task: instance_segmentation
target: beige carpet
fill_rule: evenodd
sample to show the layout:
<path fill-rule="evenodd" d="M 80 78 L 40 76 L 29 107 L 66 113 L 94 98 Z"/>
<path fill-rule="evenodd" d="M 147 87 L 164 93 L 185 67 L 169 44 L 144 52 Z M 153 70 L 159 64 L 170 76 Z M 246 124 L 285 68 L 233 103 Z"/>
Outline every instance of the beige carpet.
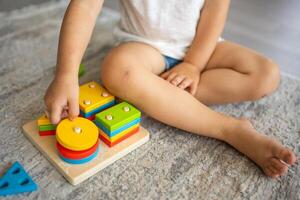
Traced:
<path fill-rule="evenodd" d="M 22 134 L 21 125 L 39 116 L 44 111 L 43 94 L 53 75 L 56 56 L 58 34 L 62 16 L 65 8 L 65 3 L 50 3 L 9 13 L 0 13 L 0 172 L 7 167 L 8 163 L 18 160 L 22 163 L 40 187 L 37 192 L 17 196 L 13 196 L 7 199 L 136 199 L 300 199 L 300 166 L 293 166 L 287 175 L 278 180 L 271 180 L 265 177 L 257 166 L 248 159 L 226 144 L 215 140 L 193 135 L 162 124 L 148 117 L 144 117 L 143 124 L 151 133 L 151 141 L 140 148 L 76 187 L 70 185 L 46 159 L 31 144 Z M 214 107 L 216 110 L 239 117 L 243 116 L 249 118 L 257 129 L 266 134 L 275 137 L 300 154 L 300 81 L 283 75 L 280 88 L 275 94 L 254 103 L 250 102 L 224 106 Z M 91 42 L 83 62 L 87 65 L 88 71 L 81 81 L 97 80 L 101 60 L 113 43 L 111 32 L 118 19 L 117 15 L 106 9 L 99 19 Z"/>

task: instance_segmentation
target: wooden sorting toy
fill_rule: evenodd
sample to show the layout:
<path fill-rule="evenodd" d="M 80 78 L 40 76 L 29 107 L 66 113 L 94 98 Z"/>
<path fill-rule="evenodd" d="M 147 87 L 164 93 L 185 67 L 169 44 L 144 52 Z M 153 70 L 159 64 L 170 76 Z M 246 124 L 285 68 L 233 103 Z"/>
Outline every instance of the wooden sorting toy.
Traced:
<path fill-rule="evenodd" d="M 105 89 L 97 83 L 95 82 L 90 82 L 80 86 L 79 93 L 79 97 L 80 115 L 85 118 L 92 120 L 94 119 L 95 114 L 105 109 L 114 105 L 115 103 L 115 97 L 113 96 Z"/>
<path fill-rule="evenodd" d="M 141 112 L 133 106 L 126 102 L 122 102 L 97 114 L 94 122 L 100 130 L 99 136 L 102 141 L 111 147 L 117 144 L 126 139 L 135 133 L 139 131 L 139 125 L 141 118 Z"/>
<path fill-rule="evenodd" d="M 98 155 L 99 149 L 98 134 L 98 129 L 96 125 L 91 121 L 84 118 L 79 117 L 74 120 L 65 119 L 61 121 L 57 127 L 56 133 L 57 147 L 58 153 L 61 159 L 67 163 L 76 164 L 83 164 L 90 161 Z"/>
<path fill-rule="evenodd" d="M 56 125 L 51 124 L 51 123 L 47 116 L 45 115 L 47 114 L 45 114 L 41 116 L 37 121 L 39 131 L 39 135 L 42 136 L 55 135 L 56 133 Z"/>
<path fill-rule="evenodd" d="M 72 185 L 76 185 L 82 182 L 116 161 L 145 143 L 149 140 L 149 133 L 145 128 L 140 127 L 138 132 L 131 136 L 127 139 L 117 145 L 110 147 L 106 145 L 102 140 L 98 140 L 99 144 L 98 148 L 99 152 L 97 156 L 87 163 L 82 165 L 78 165 L 70 164 L 62 160 L 58 154 L 58 150 L 56 146 L 57 142 L 55 136 L 41 137 L 38 133 L 38 127 L 35 119 L 34 121 L 29 122 L 23 126 L 24 134 L 36 147 L 57 169 Z"/>
<path fill-rule="evenodd" d="M 149 140 L 149 132 L 140 126 L 141 112 L 127 102 L 123 102 L 114 106 L 115 102 L 115 97 L 109 94 L 107 90 L 95 82 L 90 82 L 80 86 L 79 104 L 80 110 L 80 116 L 74 120 L 64 119 L 56 126 L 51 124 L 46 115 L 44 115 L 37 120 L 39 122 L 33 121 L 23 125 L 24 133 L 28 138 L 62 174 L 71 184 L 75 185 L 83 181 L 145 143 Z M 57 136 L 41 137 L 39 135 L 56 135 Z"/>

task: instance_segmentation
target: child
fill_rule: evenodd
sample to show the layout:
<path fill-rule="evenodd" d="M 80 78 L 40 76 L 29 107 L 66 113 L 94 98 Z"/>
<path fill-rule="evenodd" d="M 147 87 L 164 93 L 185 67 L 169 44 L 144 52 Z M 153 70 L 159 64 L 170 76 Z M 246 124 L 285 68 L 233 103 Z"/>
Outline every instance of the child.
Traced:
<path fill-rule="evenodd" d="M 207 105 L 220 104 L 256 100 L 275 91 L 278 85 L 280 77 L 278 66 L 268 59 L 254 51 L 228 41 L 223 41 L 220 37 L 225 23 L 230 1 L 226 0 L 196 0 L 192 1 L 178 0 L 121 0 L 121 21 L 115 33 L 121 42 L 105 58 L 101 68 L 101 79 L 108 90 L 115 95 L 132 103 L 149 115 L 158 120 L 169 125 L 197 134 L 218 139 L 228 143 L 247 156 L 260 166 L 267 176 L 276 178 L 286 173 L 290 164 L 295 164 L 296 158 L 294 153 L 275 140 L 263 134 L 257 132 L 246 119 L 238 119 L 218 113 L 210 109 Z M 78 102 L 79 87 L 77 74 L 79 65 L 92 33 L 96 18 L 102 7 L 103 0 L 77 0 L 70 2 L 64 18 L 60 34 L 56 75 L 45 96 L 45 101 L 52 123 L 58 123 L 62 117 L 68 116 L 71 120 L 77 117 L 79 113 Z"/>

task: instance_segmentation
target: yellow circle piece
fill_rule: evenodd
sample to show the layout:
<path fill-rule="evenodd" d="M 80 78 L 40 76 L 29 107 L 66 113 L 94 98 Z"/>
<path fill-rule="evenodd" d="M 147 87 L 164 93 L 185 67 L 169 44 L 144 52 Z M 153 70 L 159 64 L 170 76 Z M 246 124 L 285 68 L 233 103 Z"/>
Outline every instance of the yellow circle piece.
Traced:
<path fill-rule="evenodd" d="M 89 120 L 84 118 L 79 117 L 72 121 L 68 119 L 65 119 L 60 122 L 57 127 L 56 132 L 56 138 L 59 143 L 64 147 L 71 150 L 76 151 L 82 151 L 90 148 L 94 145 L 95 145 L 98 139 L 98 135 L 99 133 L 98 128 L 93 122 Z"/>

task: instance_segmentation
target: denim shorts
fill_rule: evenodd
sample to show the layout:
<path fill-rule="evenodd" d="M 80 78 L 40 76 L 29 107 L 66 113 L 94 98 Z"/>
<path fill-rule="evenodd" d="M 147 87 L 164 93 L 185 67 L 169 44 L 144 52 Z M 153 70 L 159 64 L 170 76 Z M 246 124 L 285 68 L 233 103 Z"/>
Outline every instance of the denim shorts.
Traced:
<path fill-rule="evenodd" d="M 165 64 L 165 71 L 167 71 L 171 69 L 178 64 L 182 62 L 182 60 L 179 60 L 168 56 L 162 55 L 164 56 Z"/>

